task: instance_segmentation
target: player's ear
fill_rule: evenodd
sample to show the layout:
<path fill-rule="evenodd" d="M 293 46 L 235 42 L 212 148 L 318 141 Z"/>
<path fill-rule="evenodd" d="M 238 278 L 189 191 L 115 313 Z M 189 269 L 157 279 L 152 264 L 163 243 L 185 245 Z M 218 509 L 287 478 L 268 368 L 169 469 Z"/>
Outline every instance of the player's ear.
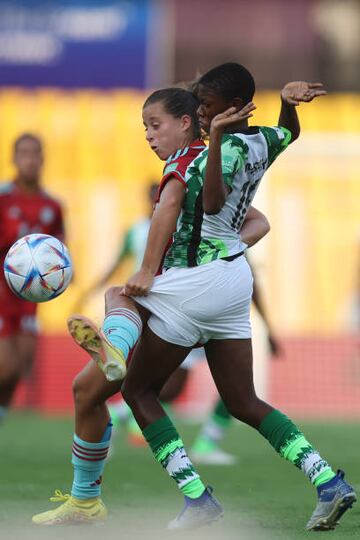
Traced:
<path fill-rule="evenodd" d="M 188 115 L 183 115 L 181 119 L 181 125 L 184 131 L 190 129 L 192 124 L 192 120 L 190 116 Z"/>

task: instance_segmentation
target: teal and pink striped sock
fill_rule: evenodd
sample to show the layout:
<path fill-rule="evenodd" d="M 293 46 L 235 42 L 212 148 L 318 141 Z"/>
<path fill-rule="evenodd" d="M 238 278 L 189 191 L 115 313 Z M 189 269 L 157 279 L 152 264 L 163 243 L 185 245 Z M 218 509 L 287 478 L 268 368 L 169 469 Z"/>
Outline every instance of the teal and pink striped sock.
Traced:
<path fill-rule="evenodd" d="M 117 308 L 108 312 L 103 323 L 103 331 L 108 340 L 117 348 L 121 350 L 125 358 L 128 358 L 129 353 L 136 343 L 140 336 L 142 331 L 142 321 L 138 314 L 131 310 L 126 308 Z"/>
<path fill-rule="evenodd" d="M 72 462 L 74 469 L 74 476 L 71 495 L 78 499 L 91 499 L 100 496 L 102 476 L 109 448 L 112 428 L 111 421 L 107 426 L 103 437 L 101 441 L 97 443 L 88 442 L 81 439 L 74 433 L 72 453 Z"/>

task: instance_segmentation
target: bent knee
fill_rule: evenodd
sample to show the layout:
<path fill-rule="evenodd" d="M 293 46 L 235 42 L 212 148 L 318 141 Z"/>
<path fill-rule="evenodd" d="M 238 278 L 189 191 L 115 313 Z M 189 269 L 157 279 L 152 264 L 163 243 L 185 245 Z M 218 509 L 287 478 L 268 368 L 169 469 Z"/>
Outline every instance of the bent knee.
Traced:
<path fill-rule="evenodd" d="M 125 378 L 121 391 L 124 399 L 131 409 L 138 407 L 143 401 L 146 397 L 148 390 L 142 387 L 132 385 L 127 383 L 127 379 Z"/>
<path fill-rule="evenodd" d="M 118 300 L 121 293 L 123 289 L 123 286 L 111 286 L 113 287 L 109 287 L 105 292 L 105 300 L 107 303 L 110 302 L 114 301 L 116 299 Z"/>
<path fill-rule="evenodd" d="M 85 389 L 85 383 L 83 379 L 80 372 L 74 379 L 72 383 L 72 391 L 74 399 L 75 400 L 80 399 L 84 393 Z"/>
<path fill-rule="evenodd" d="M 99 399 L 98 392 L 88 384 L 88 380 L 80 372 L 73 381 L 72 386 L 73 397 L 76 408 L 85 408 L 99 404 Z"/>

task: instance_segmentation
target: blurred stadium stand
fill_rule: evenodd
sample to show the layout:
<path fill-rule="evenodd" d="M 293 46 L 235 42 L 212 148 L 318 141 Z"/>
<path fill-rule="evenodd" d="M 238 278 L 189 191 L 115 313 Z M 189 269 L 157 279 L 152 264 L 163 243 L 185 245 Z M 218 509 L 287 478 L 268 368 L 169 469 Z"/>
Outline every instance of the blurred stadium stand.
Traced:
<path fill-rule="evenodd" d="M 288 80 L 321 80 L 329 90 L 344 91 L 360 90 L 360 3 L 356 0 L 293 0 L 289 2 L 285 0 L 253 0 L 195 0 L 179 0 L 174 2 L 175 54 L 175 80 L 190 80 L 197 70 L 203 72 L 218 63 L 234 60 L 239 61 L 248 67 L 255 76 L 259 88 L 276 88 Z"/>
<path fill-rule="evenodd" d="M 287 412 L 291 416 L 302 419 L 352 420 L 360 417 L 360 374 L 359 343 L 355 336 L 346 336 L 340 337 L 307 337 L 289 338 L 282 336 L 282 344 L 286 357 L 282 360 L 274 360 L 269 367 L 268 398 L 272 404 Z M 19 407 L 24 407 L 29 404 L 36 409 L 48 414 L 66 414 L 73 411 L 71 387 L 73 378 L 80 371 L 87 361 L 87 356 L 66 335 L 45 336 L 41 339 L 37 362 L 31 382 L 21 385 L 17 393 L 15 404 Z M 200 419 L 204 417 L 216 398 L 216 390 L 205 363 L 196 366 L 184 392 L 177 401 L 177 409 L 183 416 L 194 419 Z"/>

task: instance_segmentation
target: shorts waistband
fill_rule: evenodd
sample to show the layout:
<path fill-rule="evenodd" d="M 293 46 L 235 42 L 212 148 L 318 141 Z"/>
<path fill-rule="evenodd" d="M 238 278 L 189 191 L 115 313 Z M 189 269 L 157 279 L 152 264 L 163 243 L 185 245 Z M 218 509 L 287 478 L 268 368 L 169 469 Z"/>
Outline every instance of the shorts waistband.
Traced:
<path fill-rule="evenodd" d="M 225 257 L 223 257 L 220 259 L 225 261 L 230 262 L 236 259 L 244 254 L 244 251 L 242 251 L 238 253 L 231 256 Z"/>

